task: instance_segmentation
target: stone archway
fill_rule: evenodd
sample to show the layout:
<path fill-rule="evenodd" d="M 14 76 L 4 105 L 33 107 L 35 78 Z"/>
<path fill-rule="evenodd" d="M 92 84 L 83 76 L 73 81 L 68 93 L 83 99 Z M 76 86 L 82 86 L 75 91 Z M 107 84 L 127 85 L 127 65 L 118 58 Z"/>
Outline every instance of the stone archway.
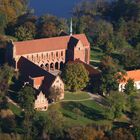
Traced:
<path fill-rule="evenodd" d="M 57 61 L 55 64 L 55 69 L 57 70 L 61 69 L 59 67 L 59 63 Z"/>
<path fill-rule="evenodd" d="M 54 71 L 55 69 L 54 63 L 51 63 L 50 66 L 50 70 Z"/>
<path fill-rule="evenodd" d="M 48 72 L 50 69 L 49 64 L 47 62 L 45 65 L 45 68 Z"/>
<path fill-rule="evenodd" d="M 45 66 L 42 64 L 39 66 L 44 69 L 45 69 Z"/>
<path fill-rule="evenodd" d="M 64 64 L 61 60 L 60 65 L 60 69 L 63 69 L 64 65 Z"/>

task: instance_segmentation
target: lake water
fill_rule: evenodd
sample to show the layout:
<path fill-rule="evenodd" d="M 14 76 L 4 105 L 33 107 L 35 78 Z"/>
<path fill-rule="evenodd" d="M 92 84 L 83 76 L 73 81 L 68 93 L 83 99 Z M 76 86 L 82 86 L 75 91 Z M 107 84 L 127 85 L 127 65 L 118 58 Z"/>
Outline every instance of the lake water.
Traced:
<path fill-rule="evenodd" d="M 74 6 L 81 1 L 83 0 L 29 0 L 31 1 L 30 3 L 30 7 L 34 9 L 35 10 L 35 14 L 39 16 L 44 14 L 49 13 L 55 15 L 59 17 L 64 17 L 66 18 L 71 17 L 71 13 Z"/>

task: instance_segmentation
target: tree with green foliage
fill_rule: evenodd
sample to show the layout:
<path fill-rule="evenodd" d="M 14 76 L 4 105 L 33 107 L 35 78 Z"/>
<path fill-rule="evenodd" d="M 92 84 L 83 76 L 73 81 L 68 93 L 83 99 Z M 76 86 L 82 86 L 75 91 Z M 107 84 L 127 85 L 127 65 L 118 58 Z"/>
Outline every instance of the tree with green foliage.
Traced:
<path fill-rule="evenodd" d="M 63 92 L 61 88 L 56 88 L 58 87 L 54 88 L 56 87 L 51 87 L 49 91 L 49 99 L 56 101 L 60 100 L 61 95 Z"/>
<path fill-rule="evenodd" d="M 7 24 L 8 23 L 14 20 L 20 15 L 22 15 L 25 11 L 26 13 L 27 7 L 27 3 L 25 1 L 21 0 L 16 0 L 12 1 L 8 0 L 2 0 L 0 4 L 1 4 L 0 9 L 0 14 L 1 12 L 4 13 L 6 20 Z M 27 1 L 29 0 L 25 0 Z"/>
<path fill-rule="evenodd" d="M 133 118 L 133 116 L 138 116 L 135 114 L 140 113 L 140 109 L 139 98 L 139 93 L 137 93 L 129 95 L 130 99 L 129 98 L 130 104 L 130 109 L 132 116 L 131 117 Z M 134 119 L 132 119 L 132 120 L 133 120 Z"/>
<path fill-rule="evenodd" d="M 110 112 L 111 113 L 115 114 L 113 115 L 113 119 L 114 119 L 118 118 L 122 116 L 124 111 L 126 110 L 126 104 L 127 104 L 125 95 L 121 93 L 117 92 L 112 92 L 114 93 L 110 94 L 111 95 L 107 97 L 107 102 L 109 106 Z"/>
<path fill-rule="evenodd" d="M 19 17 L 15 20 L 17 21 L 13 21 L 9 23 L 8 23 L 5 29 L 6 36 L 7 35 L 13 36 L 15 37 L 16 32 L 19 27 L 23 27 L 28 29 L 25 30 L 29 29 L 28 30 L 32 35 L 34 39 L 36 36 L 36 32 L 37 28 L 36 30 L 36 25 L 38 17 L 34 15 L 31 13 L 25 13 L 25 14 L 18 16 Z"/>
<path fill-rule="evenodd" d="M 123 36 L 120 32 L 116 32 L 118 33 L 115 33 L 112 39 L 112 41 L 114 48 L 115 51 L 122 53 L 122 49 L 123 49 L 129 46 L 129 45 L 124 35 Z"/>
<path fill-rule="evenodd" d="M 104 20 L 101 20 L 94 22 L 92 29 L 94 28 L 94 33 L 96 36 L 96 41 L 95 39 L 96 45 L 97 45 L 102 48 L 110 39 L 111 41 L 111 39 L 113 35 L 113 28 L 112 24 Z"/>
<path fill-rule="evenodd" d="M 112 133 L 110 139 L 111 140 L 135 140 L 135 138 L 132 133 L 131 130 L 124 128 L 117 128 L 119 129 L 115 129 Z"/>
<path fill-rule="evenodd" d="M 24 25 L 25 26 L 22 25 L 18 27 L 15 32 L 15 37 L 20 41 L 30 40 L 33 39 L 33 31 L 29 29 L 31 25 L 27 27 Z"/>
<path fill-rule="evenodd" d="M 136 139 L 136 140 L 140 140 L 140 128 L 137 127 L 136 126 L 133 130 L 134 135 Z"/>
<path fill-rule="evenodd" d="M 85 88 L 87 85 L 89 81 L 88 74 L 88 73 L 83 64 L 79 63 L 68 63 L 64 69 L 63 74 L 62 72 L 62 77 L 64 81 L 66 89 L 73 91 L 81 90 Z"/>
<path fill-rule="evenodd" d="M 125 35 L 124 34 L 127 28 L 127 24 L 125 20 L 122 18 L 120 18 L 117 23 L 116 28 L 116 29 L 121 35 Z"/>
<path fill-rule="evenodd" d="M 56 23 L 52 23 L 54 22 L 48 23 L 47 22 L 43 24 L 42 27 L 40 36 L 43 37 L 52 37 L 57 36 L 57 28 L 55 24 Z"/>
<path fill-rule="evenodd" d="M 105 21 L 102 17 L 101 19 L 102 12 L 103 14 L 105 10 L 108 6 L 108 5 L 107 1 L 103 1 L 97 0 L 95 1 L 84 1 L 76 5 L 73 11 L 74 21 L 73 27 L 77 34 L 78 33 L 85 33 L 88 37 L 89 41 L 90 39 L 91 44 L 93 44 L 97 46 L 103 46 L 107 43 L 106 42 L 110 40 L 113 34 L 113 27 L 111 23 L 106 20 Z M 97 19 L 99 20 L 96 20 Z"/>
<path fill-rule="evenodd" d="M 48 118 L 48 116 L 41 116 L 36 113 L 34 118 L 33 121 L 33 138 L 38 139 L 49 139 L 49 134 L 47 130 L 48 130 L 48 126 L 50 126 L 50 122 Z"/>
<path fill-rule="evenodd" d="M 25 85 L 18 93 L 18 102 L 19 102 L 21 107 L 25 110 L 29 111 L 34 109 L 35 94 L 35 90 L 31 87 L 27 85 Z"/>
<path fill-rule="evenodd" d="M 67 21 L 64 19 L 60 19 L 55 16 L 47 14 L 47 15 L 42 16 L 38 19 L 37 24 L 37 38 L 41 38 L 50 37 L 58 36 L 61 31 L 63 30 L 65 32 L 68 28 Z"/>
<path fill-rule="evenodd" d="M 93 17 L 84 15 L 85 16 L 83 16 L 78 19 L 74 21 L 77 22 L 73 24 L 75 24 L 77 33 L 86 33 L 86 34 L 93 45 L 99 47 L 103 48 L 107 42 L 111 40 L 113 35 L 113 28 L 112 24 L 107 21 L 101 19 L 97 21 L 96 20 L 95 21 Z"/>
<path fill-rule="evenodd" d="M 113 43 L 110 41 L 109 40 L 103 48 L 103 52 L 104 51 L 106 55 L 111 55 L 114 49 Z"/>
<path fill-rule="evenodd" d="M 140 129 L 140 117 L 139 119 L 140 112 L 140 108 L 136 108 L 138 109 L 134 109 L 136 110 L 134 111 L 132 119 L 132 123 L 134 126 L 135 127 Z"/>
<path fill-rule="evenodd" d="M 74 126 L 70 128 L 69 128 L 66 130 L 67 134 L 65 139 L 76 140 L 98 140 L 96 139 L 101 140 L 108 140 L 105 136 L 104 132 L 102 131 L 104 130 L 98 129 L 98 130 L 96 129 L 92 126 Z"/>
<path fill-rule="evenodd" d="M 49 111 L 48 109 L 47 114 L 42 115 L 38 113 L 36 113 L 35 117 L 33 119 L 33 130 L 34 138 L 41 139 L 61 139 L 63 135 L 64 126 L 65 124 L 65 120 L 62 113 L 59 110 L 56 106 L 50 106 Z"/>
<path fill-rule="evenodd" d="M 106 94 L 110 94 L 111 91 L 117 91 L 118 89 L 119 84 L 119 80 L 123 78 L 123 77 L 124 76 L 119 73 L 121 70 L 117 63 L 109 56 L 105 56 L 101 61 L 100 65 L 99 67 L 102 72 L 101 75 L 100 79 L 101 83 L 100 89 L 102 93 Z"/>
<path fill-rule="evenodd" d="M 131 122 L 131 126 L 133 129 L 132 128 L 133 131 L 134 136 L 135 134 L 135 138 L 139 140 L 140 138 L 140 116 L 139 118 L 140 114 L 140 110 L 139 97 L 139 93 L 131 93 L 128 97 L 128 99 L 127 99 L 129 103 L 130 109 L 130 114 L 131 112 L 130 118 Z"/>
<path fill-rule="evenodd" d="M 139 17 L 140 10 L 139 6 L 140 4 L 138 0 L 114 0 L 116 1 L 111 1 L 105 12 L 103 13 L 105 17 L 110 19 L 113 22 L 117 22 L 122 18 L 127 21 L 132 19 L 136 21 L 138 21 L 140 16 Z"/>
<path fill-rule="evenodd" d="M 9 116 L 11 117 L 0 118 L 2 121 L 2 123 L 0 125 L 1 128 L 4 133 L 10 133 L 15 132 L 16 128 L 16 122 L 14 117 L 12 116 L 13 117 Z"/>
<path fill-rule="evenodd" d="M 0 68 L 0 103 L 2 108 L 7 108 L 7 100 L 6 96 L 8 92 L 9 87 L 12 83 L 12 78 L 14 77 L 15 73 L 14 74 L 14 69 L 6 64 Z"/>
<path fill-rule="evenodd" d="M 6 20 L 5 16 L 3 12 L 0 12 L 0 34 L 4 34 L 4 28 L 5 28 L 7 23 Z"/>
<path fill-rule="evenodd" d="M 129 95 L 130 94 L 134 93 L 135 91 L 136 93 L 136 89 L 134 85 L 134 80 L 132 79 L 128 79 L 128 80 L 125 86 L 124 92 Z"/>
<path fill-rule="evenodd" d="M 140 62 L 139 55 L 140 55 L 138 51 L 131 47 L 127 48 L 125 48 L 123 52 L 123 61 L 122 61 L 126 70 L 127 68 L 128 70 L 131 69 L 135 69 L 140 66 Z"/>
<path fill-rule="evenodd" d="M 25 135 L 25 138 L 29 139 L 31 137 L 32 133 L 32 122 L 34 115 L 34 108 L 35 94 L 35 90 L 31 87 L 27 85 L 26 85 L 19 91 L 18 96 L 18 100 L 20 105 L 23 109 L 24 110 L 22 115 L 23 115 L 24 120 L 23 123 Z"/>
<path fill-rule="evenodd" d="M 50 110 L 48 110 L 48 122 L 49 122 L 47 126 L 47 130 L 48 134 L 52 135 L 52 139 L 55 139 L 53 138 L 57 139 L 61 136 L 63 135 L 63 131 L 65 122 L 65 120 L 62 113 L 57 109 L 57 108 L 54 107 L 50 108 Z"/>

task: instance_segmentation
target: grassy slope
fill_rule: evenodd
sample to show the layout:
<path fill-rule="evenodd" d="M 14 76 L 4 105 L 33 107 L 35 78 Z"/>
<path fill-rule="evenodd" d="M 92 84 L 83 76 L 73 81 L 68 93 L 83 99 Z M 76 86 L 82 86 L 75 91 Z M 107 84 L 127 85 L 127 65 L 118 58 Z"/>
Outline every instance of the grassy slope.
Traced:
<path fill-rule="evenodd" d="M 98 104 L 94 101 L 93 100 L 89 100 L 87 101 L 75 102 L 71 101 L 67 102 L 62 102 L 55 104 L 51 106 L 50 107 L 49 109 L 53 107 L 56 108 L 61 111 L 64 116 L 66 123 L 65 122 L 66 127 L 74 126 L 79 125 L 95 124 L 102 125 L 107 124 L 111 124 L 111 122 L 107 120 L 104 119 L 104 114 L 105 108 L 102 106 Z M 75 109 L 78 109 L 83 113 L 78 115 L 74 110 Z M 46 114 L 44 111 L 44 115 Z"/>
<path fill-rule="evenodd" d="M 106 125 L 111 125 L 112 122 L 104 119 L 104 113 L 106 110 L 106 108 L 105 107 L 100 105 L 94 101 L 90 99 L 85 101 L 77 101 L 80 100 L 87 99 L 91 97 L 85 92 L 79 92 L 73 93 L 66 91 L 65 94 L 65 99 L 63 100 L 78 100 L 76 101 L 62 101 L 55 103 L 51 105 L 50 105 L 48 110 L 52 110 L 54 107 L 57 111 L 58 110 L 63 114 L 65 121 L 65 126 L 68 127 L 72 126 L 83 125 L 94 124 L 103 125 L 108 124 Z M 47 112 L 38 112 L 39 115 L 47 116 Z M 79 113 L 78 114 L 75 110 L 75 109 L 79 111 L 81 112 Z"/>
<path fill-rule="evenodd" d="M 84 101 L 63 101 L 50 105 L 48 110 L 50 110 L 54 108 L 58 110 L 63 114 L 65 121 L 65 126 L 67 127 L 81 125 L 95 124 L 102 125 L 107 124 L 109 125 L 113 122 L 104 119 L 104 113 L 106 110 L 106 108 L 105 107 L 100 105 L 94 101 L 89 99 L 90 100 Z M 82 92 L 72 93 L 67 91 L 65 94 L 65 99 L 63 100 L 81 100 L 90 98 L 90 97 L 86 92 Z M 38 112 L 39 115 L 47 116 L 47 112 Z M 74 111 L 76 109 L 80 111 L 80 114 Z"/>
<path fill-rule="evenodd" d="M 14 114 L 18 116 L 20 115 L 21 111 L 21 109 L 11 103 L 9 103 L 9 109 L 11 109 Z"/>
<path fill-rule="evenodd" d="M 96 48 L 92 49 L 91 48 L 90 59 L 93 60 L 101 60 L 101 59 L 103 55 L 103 54 L 100 49 Z"/>
<path fill-rule="evenodd" d="M 92 100 L 88 100 L 86 101 L 80 101 L 76 102 L 76 101 L 59 102 L 55 104 L 50 105 L 48 110 L 52 109 L 54 108 L 58 110 L 63 114 L 65 121 L 65 127 L 68 127 L 80 125 L 86 125 L 90 124 L 99 125 L 106 125 L 110 127 L 112 126 L 112 121 L 107 120 L 104 118 L 104 114 L 106 110 L 107 111 L 105 107 L 99 104 Z M 9 106 L 11 110 L 12 110 L 15 115 L 20 116 L 21 110 L 21 109 L 10 103 L 9 102 Z M 123 117 L 125 117 L 124 115 L 122 118 L 118 120 L 120 123 L 121 124 L 116 124 L 118 127 L 118 125 L 122 125 L 122 123 L 127 123 L 127 119 Z M 38 114 L 39 115 L 47 117 L 48 112 L 37 112 Z M 82 113 L 78 114 L 73 110 L 76 109 L 81 110 L 79 111 Z M 77 96 L 78 94 L 72 96 L 76 97 L 77 99 L 78 100 Z M 81 97 L 78 98 L 80 99 L 82 99 L 82 95 Z M 81 95 L 86 93 L 81 92 L 83 93 Z M 79 96 L 80 96 L 80 92 L 79 94 Z M 85 94 L 84 96 L 86 97 Z M 70 97 L 69 98 L 70 100 Z"/>
<path fill-rule="evenodd" d="M 101 51 L 100 49 L 97 48 L 91 49 L 90 56 L 90 61 L 91 59 L 90 64 L 96 67 L 98 67 L 101 59 L 102 59 L 103 55 L 104 55 Z"/>

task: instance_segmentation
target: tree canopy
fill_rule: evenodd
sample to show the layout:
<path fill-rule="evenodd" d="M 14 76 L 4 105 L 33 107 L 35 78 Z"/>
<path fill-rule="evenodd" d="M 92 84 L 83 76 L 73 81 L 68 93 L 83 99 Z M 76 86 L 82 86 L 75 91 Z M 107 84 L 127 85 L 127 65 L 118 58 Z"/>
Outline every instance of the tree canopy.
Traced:
<path fill-rule="evenodd" d="M 68 63 L 64 69 L 63 74 L 62 72 L 62 77 L 64 81 L 66 89 L 74 91 L 80 90 L 86 87 L 89 81 L 88 74 L 88 73 L 84 66 L 82 65 L 84 64 L 76 63 Z"/>
<path fill-rule="evenodd" d="M 19 92 L 18 95 L 18 100 L 22 108 L 26 109 L 24 110 L 29 110 L 29 111 L 34 109 L 34 105 L 35 95 L 35 91 L 32 87 L 28 86 L 23 87 Z"/>
<path fill-rule="evenodd" d="M 13 0 L 15 1 L 7 0 L 2 0 L 0 3 L 1 7 L 0 8 L 0 15 L 3 15 L 5 17 L 5 21 L 6 23 L 11 22 L 11 21 L 16 19 L 18 16 L 23 14 L 27 9 L 26 4 L 27 4 L 26 1 L 20 0 Z M 0 20 L 2 23 L 3 21 Z"/>
<path fill-rule="evenodd" d="M 102 92 L 106 94 L 108 94 L 112 91 L 114 91 L 118 90 L 119 80 L 123 79 L 123 75 L 122 75 L 118 72 L 122 72 L 121 68 L 119 66 L 112 58 L 113 57 L 107 56 L 105 56 L 102 60 L 99 67 L 101 71 L 102 71 L 100 81 L 101 79 L 101 90 L 100 88 L 101 92 Z"/>

